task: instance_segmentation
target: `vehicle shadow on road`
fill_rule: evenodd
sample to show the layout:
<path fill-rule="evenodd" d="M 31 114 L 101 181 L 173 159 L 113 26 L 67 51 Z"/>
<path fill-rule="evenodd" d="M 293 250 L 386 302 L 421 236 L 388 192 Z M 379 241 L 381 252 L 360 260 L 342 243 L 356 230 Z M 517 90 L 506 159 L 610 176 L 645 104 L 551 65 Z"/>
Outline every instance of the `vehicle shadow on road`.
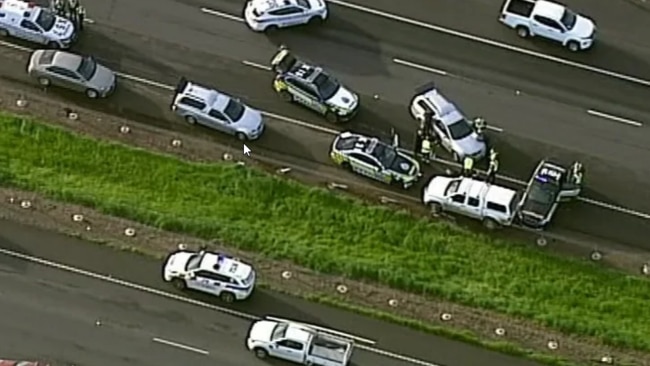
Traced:
<path fill-rule="evenodd" d="M 346 73 L 351 73 L 362 76 L 388 75 L 388 71 L 382 60 L 382 52 L 378 38 L 350 22 L 332 15 L 324 24 L 316 26 L 304 26 L 286 29 L 268 35 L 268 39 L 277 46 L 282 45 L 288 46 L 296 55 L 301 56 L 317 64 L 321 64 L 334 72 L 338 71 Z"/>

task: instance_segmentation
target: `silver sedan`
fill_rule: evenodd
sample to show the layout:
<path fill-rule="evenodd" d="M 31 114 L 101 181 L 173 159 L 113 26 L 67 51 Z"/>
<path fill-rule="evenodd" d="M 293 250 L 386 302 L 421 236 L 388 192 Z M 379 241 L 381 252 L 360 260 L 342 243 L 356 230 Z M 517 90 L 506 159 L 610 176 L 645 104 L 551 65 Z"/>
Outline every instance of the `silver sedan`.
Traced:
<path fill-rule="evenodd" d="M 39 84 L 45 87 L 52 86 L 56 86 L 84 93 L 89 98 L 94 99 L 107 97 L 114 91 L 116 84 L 116 77 L 113 71 L 104 66 L 97 63 L 93 57 L 87 56 L 82 56 L 68 52 L 53 50 L 37 50 L 32 53 L 30 58 L 27 70 L 29 75 L 37 80 Z"/>

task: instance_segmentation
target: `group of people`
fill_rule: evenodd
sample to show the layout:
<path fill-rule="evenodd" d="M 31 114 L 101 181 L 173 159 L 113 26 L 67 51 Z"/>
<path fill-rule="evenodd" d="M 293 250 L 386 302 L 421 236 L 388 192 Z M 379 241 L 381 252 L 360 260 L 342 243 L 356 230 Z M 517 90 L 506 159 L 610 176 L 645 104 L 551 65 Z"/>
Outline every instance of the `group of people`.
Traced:
<path fill-rule="evenodd" d="M 77 29 L 79 31 L 83 30 L 84 22 L 86 14 L 85 8 L 81 4 L 79 0 L 52 0 L 52 6 L 55 13 L 59 16 L 64 17 L 72 21 Z"/>
<path fill-rule="evenodd" d="M 416 132 L 415 141 L 415 154 L 422 162 L 427 164 L 434 160 L 436 148 L 440 146 L 440 141 L 439 137 L 435 132 L 433 128 L 433 118 L 432 114 L 427 114 L 424 119 L 420 121 L 420 125 Z M 486 181 L 491 184 L 495 182 L 497 173 L 499 168 L 499 160 L 498 153 L 491 147 L 489 154 L 488 167 L 486 177 Z M 468 177 L 476 177 L 478 174 L 474 166 L 475 160 L 470 157 L 464 157 L 462 163 L 461 175 Z M 479 117 L 474 120 L 474 128 L 478 134 L 483 134 L 487 126 L 485 119 Z"/>

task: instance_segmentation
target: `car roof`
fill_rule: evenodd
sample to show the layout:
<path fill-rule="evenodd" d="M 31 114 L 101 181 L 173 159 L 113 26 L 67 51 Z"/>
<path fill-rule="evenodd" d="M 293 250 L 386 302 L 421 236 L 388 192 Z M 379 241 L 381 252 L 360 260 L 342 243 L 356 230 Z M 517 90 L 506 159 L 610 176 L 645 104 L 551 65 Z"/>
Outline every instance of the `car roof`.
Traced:
<path fill-rule="evenodd" d="M 225 275 L 232 276 L 232 273 L 228 272 L 233 265 L 238 265 L 242 263 L 229 256 L 220 253 L 212 252 L 207 252 L 203 254 L 203 257 L 200 263 L 200 269 Z"/>
<path fill-rule="evenodd" d="M 307 342 L 313 334 L 299 326 L 294 324 L 290 324 L 286 332 L 285 337 L 289 339 L 301 342 Z"/>
<path fill-rule="evenodd" d="M 490 185 L 485 197 L 487 201 L 501 204 L 505 206 L 509 206 L 511 202 L 515 197 L 517 193 L 516 191 L 503 187 L 495 185 Z"/>
<path fill-rule="evenodd" d="M 258 11 L 264 13 L 268 11 L 272 10 L 286 6 L 296 4 L 296 0 L 253 0 L 253 4 Z"/>
<path fill-rule="evenodd" d="M 298 61 L 294 67 L 289 71 L 289 74 L 299 78 L 306 81 L 311 82 L 319 75 L 324 73 L 323 69 L 317 66 L 312 65 L 302 61 Z"/>
<path fill-rule="evenodd" d="M 20 0 L 2 0 L 0 3 L 0 10 L 7 13 L 11 14 L 18 15 L 22 18 L 31 18 L 34 12 L 41 8 L 41 7 L 34 3 Z M 25 17 L 25 12 L 27 14 Z"/>
<path fill-rule="evenodd" d="M 82 56 L 67 52 L 57 51 L 52 59 L 52 63 L 50 64 L 57 66 L 65 68 L 71 70 L 76 70 L 79 66 L 82 61 Z"/>
<path fill-rule="evenodd" d="M 192 82 L 188 82 L 184 90 L 180 93 L 182 96 L 186 96 L 194 98 L 199 100 L 205 103 L 212 108 L 219 110 L 223 110 L 227 104 L 230 101 L 230 97 L 216 90 L 205 87 Z"/>
<path fill-rule="evenodd" d="M 425 101 L 430 104 L 433 109 L 437 112 L 439 120 L 443 122 L 443 124 L 448 125 L 458 122 L 460 120 L 465 118 L 463 114 L 459 110 L 454 103 L 451 102 L 435 88 L 429 90 L 422 95 Z"/>
<path fill-rule="evenodd" d="M 553 2 L 545 1 L 539 1 L 536 6 L 536 14 L 550 18 L 554 20 L 560 20 L 565 10 L 564 6 Z"/>

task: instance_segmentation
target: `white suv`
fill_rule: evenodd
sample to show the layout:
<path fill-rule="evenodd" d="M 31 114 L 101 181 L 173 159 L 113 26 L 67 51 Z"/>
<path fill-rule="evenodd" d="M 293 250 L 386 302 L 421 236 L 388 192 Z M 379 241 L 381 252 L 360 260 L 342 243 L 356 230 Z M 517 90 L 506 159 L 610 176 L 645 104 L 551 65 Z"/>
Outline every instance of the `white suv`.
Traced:
<path fill-rule="evenodd" d="M 309 24 L 316 24 L 326 20 L 328 13 L 327 5 L 324 0 L 249 0 L 246 4 L 244 11 L 244 16 L 246 23 L 251 30 L 258 32 L 265 32 L 298 25 Z"/>

